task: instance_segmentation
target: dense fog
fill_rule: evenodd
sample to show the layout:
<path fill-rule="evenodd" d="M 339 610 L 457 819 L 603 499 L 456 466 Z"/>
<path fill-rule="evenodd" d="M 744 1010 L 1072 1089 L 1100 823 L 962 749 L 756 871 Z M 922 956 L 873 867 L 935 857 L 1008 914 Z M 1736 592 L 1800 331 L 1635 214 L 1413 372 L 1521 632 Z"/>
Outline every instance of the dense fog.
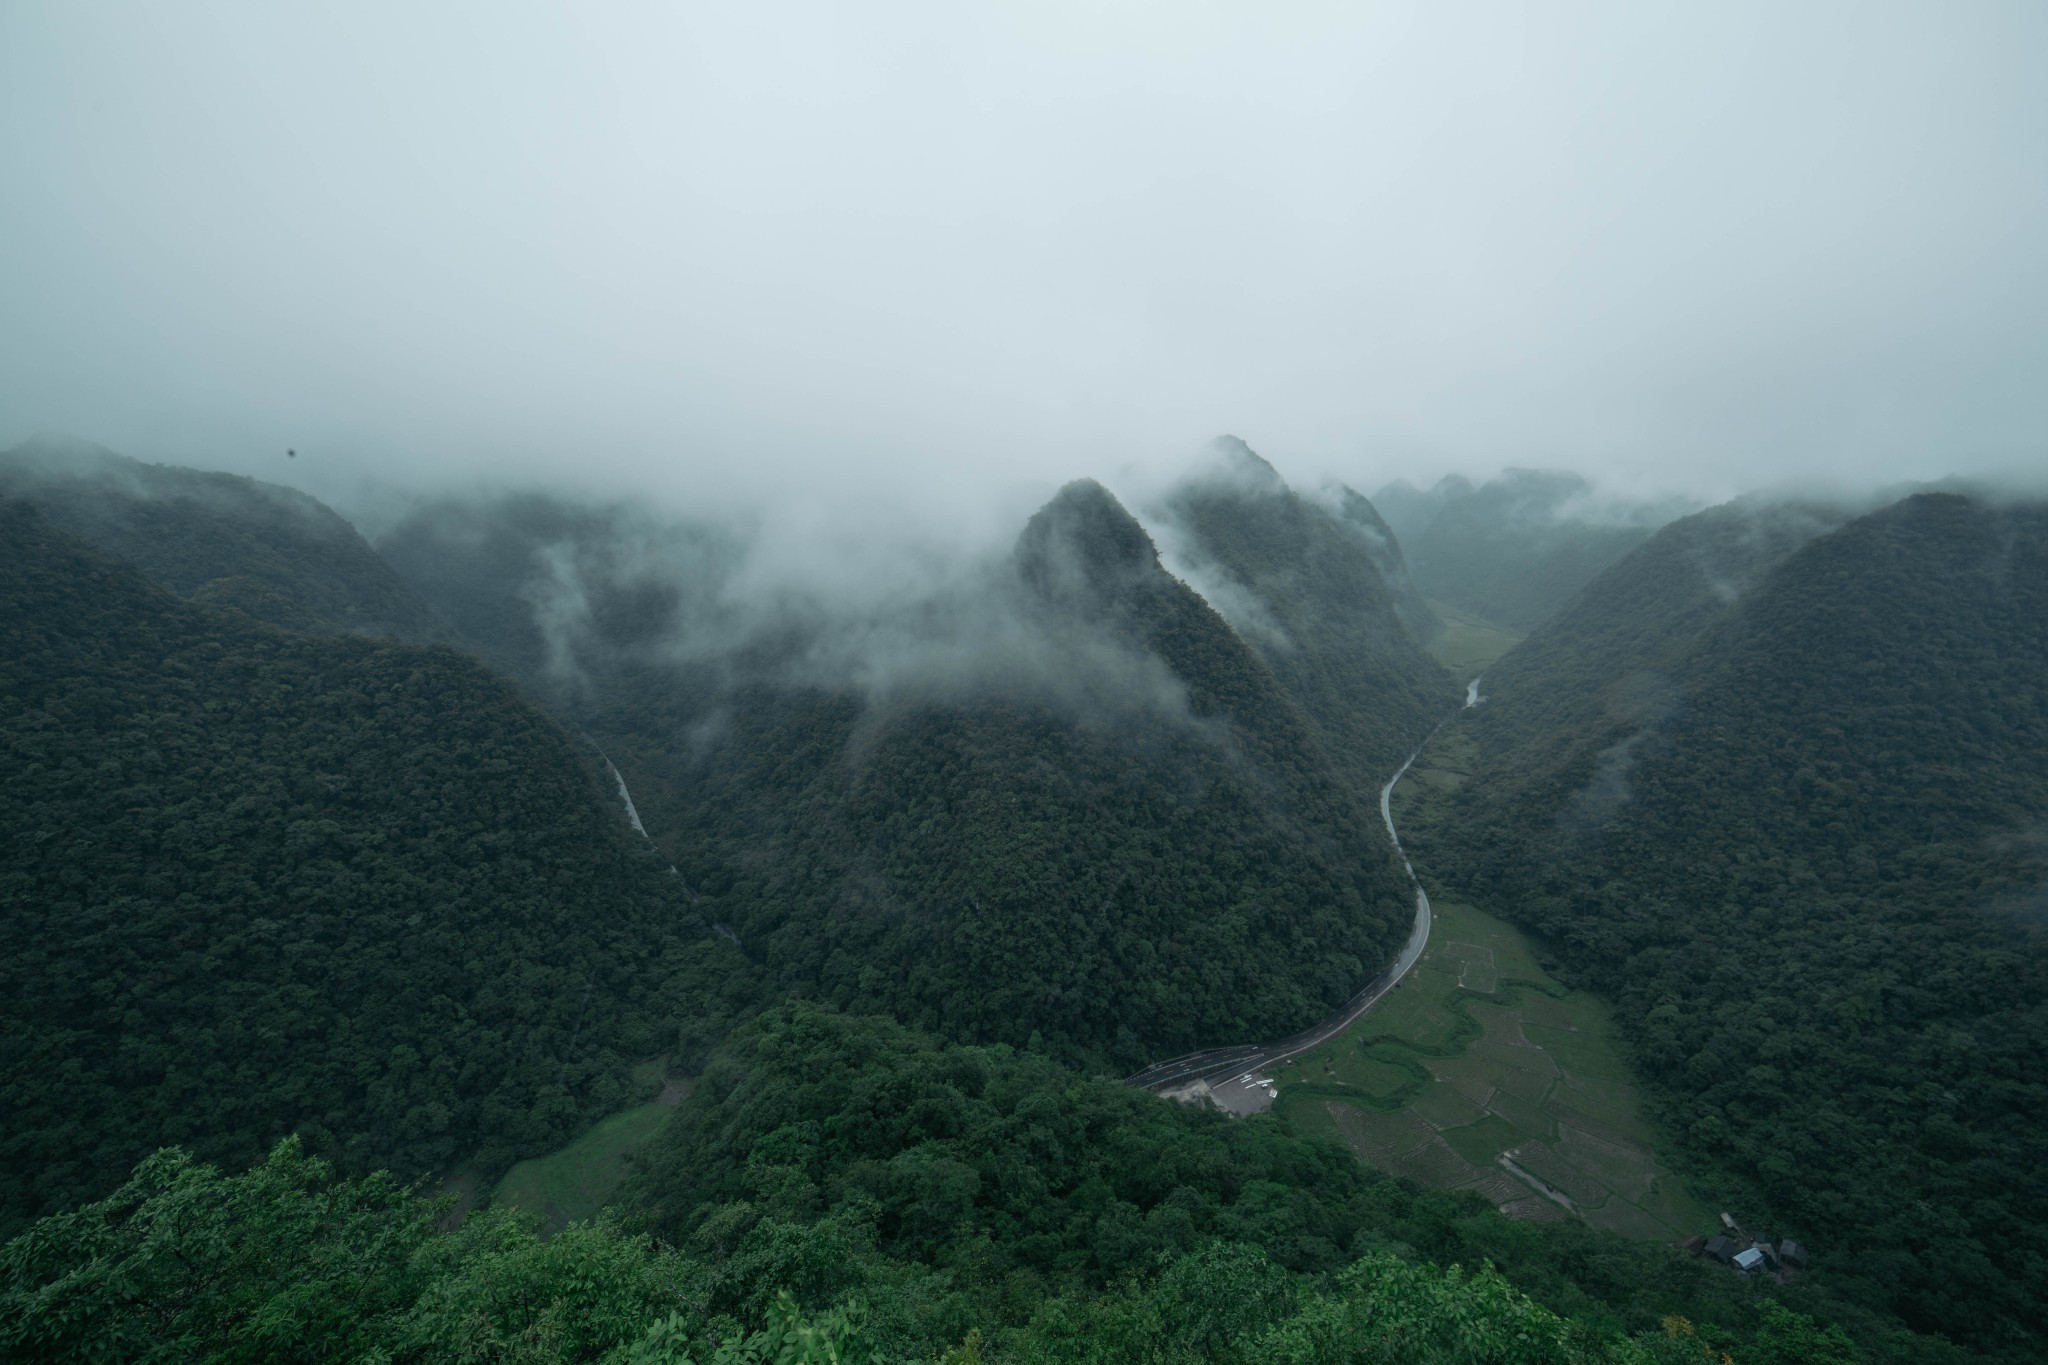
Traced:
<path fill-rule="evenodd" d="M 703 510 L 774 504 L 761 533 L 799 550 L 855 554 L 881 519 L 944 546 L 1000 544 L 1052 489 L 1080 474 L 1131 489 L 1220 431 L 1243 434 L 1300 488 L 1562 466 L 1630 499 L 1681 493 L 1707 501 L 1789 477 L 1892 481 L 2035 468 L 2048 422 L 2048 287 L 2038 243 L 2048 235 L 2048 18 L 2037 5 L 1312 6 L 1275 13 L 1191 5 L 742 7 L 358 4 L 319 13 L 237 2 L 164 7 L 29 3 L 0 11 L 0 447 L 47 429 L 73 432 L 144 459 L 235 469 L 302 485 L 368 518 L 378 486 L 551 479 Z"/>

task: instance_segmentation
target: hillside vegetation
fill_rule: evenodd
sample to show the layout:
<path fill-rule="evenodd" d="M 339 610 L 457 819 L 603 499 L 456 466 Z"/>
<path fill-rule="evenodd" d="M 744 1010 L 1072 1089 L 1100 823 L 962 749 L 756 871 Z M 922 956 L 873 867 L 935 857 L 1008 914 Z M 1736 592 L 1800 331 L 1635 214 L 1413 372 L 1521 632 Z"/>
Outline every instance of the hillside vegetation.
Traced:
<path fill-rule="evenodd" d="M 1456 695 L 1402 631 L 1395 544 L 1357 507 L 1242 486 L 1190 494 L 1172 522 L 1231 616 L 1164 570 L 1149 534 L 1099 485 L 1069 485 L 996 557 L 856 609 L 760 585 L 747 530 L 530 496 L 427 508 L 385 542 L 396 580 L 359 541 L 308 533 L 279 489 L 112 466 L 144 493 L 43 476 L 31 499 L 0 498 L 0 1103 L 5 1109 L 0 1350 L 7 1358 L 780 1361 L 1938 1361 L 1966 1358 L 1886 1316 L 1893 1308 L 2011 1359 L 2027 1358 L 2032 1083 L 2028 882 L 2035 770 L 2001 755 L 2038 737 L 2038 538 L 2022 514 L 1938 499 L 1836 564 L 1807 557 L 1868 525 L 1725 533 L 1725 554 L 1672 553 L 1558 645 L 1540 635 L 1488 677 L 1495 700 L 1469 717 L 1504 806 L 1468 824 L 1431 787 L 1423 870 L 1464 866 L 1576 954 L 1573 970 L 1611 996 L 1703 1170 L 1799 1162 L 1770 1212 L 1816 1246 L 1816 1273 L 1782 1286 L 1584 1227 L 1507 1221 L 1480 1195 L 1422 1192 L 1268 1116 L 1239 1122 L 1170 1105 L 1100 1075 L 1168 1051 L 1289 1032 L 1381 966 L 1409 922 L 1409 891 L 1367 803 L 1383 773 Z M 1705 918 L 1687 889 L 1728 874 L 1685 837 L 1739 826 L 1643 812 L 1734 800 L 1688 752 L 1768 766 L 1797 747 L 1781 732 L 1731 746 L 1747 687 L 1832 744 L 1881 735 L 1879 772 L 1923 774 L 1918 708 L 1998 697 L 1937 736 L 1994 778 L 1857 832 L 1873 782 L 1819 751 L 1802 760 L 1835 794 L 1768 871 L 1801 896 L 1876 872 L 1900 893 L 1797 903 L 1813 943 L 1731 893 Z M 453 1219 L 404 1185 L 460 1165 L 470 1189 L 520 1158 L 539 1203 L 606 1199 L 629 1147 L 638 1163 L 608 1213 L 541 1239 L 506 1208 Z M 1976 956 L 1980 904 L 1922 899 L 1910 880 L 1974 855 L 1974 890 L 2012 929 L 2007 959 Z M 450 649 L 383 639 L 363 604 L 404 601 L 520 681 Z M 1912 1061 L 1978 1068 L 1878 1096 L 1868 1039 Z M 1810 672 L 1859 670 L 1882 721 L 1851 729 Z M 1877 645 L 1939 604 L 1950 613 L 1895 678 Z M 1690 1101 L 1654 1046 L 1675 1018 L 1688 1066 L 1722 1087 Z M 1613 841 L 1599 884 L 1569 881 L 1558 853 Z M 663 1069 L 700 1075 L 675 1111 L 644 1107 Z M 626 825 L 599 746 L 629 781 L 654 842 Z M 1914 1231 L 1853 1183 L 1875 1173 L 1926 1226 Z M 1819 1127 L 1781 1098 L 1818 1065 Z M 1855 1147 L 1886 1122 L 1908 1136 L 1906 1159 Z M 1573 693 L 1553 715 L 1521 709 L 1545 677 Z M 1895 965 L 1917 954 L 1939 972 L 1927 991 Z M 1856 1030 L 1806 1042 L 1813 1016 Z M 1949 1301 L 1923 1268 L 1955 1269 Z"/>
<path fill-rule="evenodd" d="M 1326 747 L 1360 792 L 1373 795 L 1437 723 L 1460 703 L 1459 688 L 1418 642 L 1441 628 L 1406 578 L 1399 546 L 1365 500 L 1349 489 L 1337 489 L 1334 508 L 1297 496 L 1265 461 L 1240 442 L 1219 442 L 1221 467 L 1173 488 L 1160 510 L 1197 573 L 1194 582 L 1230 621 L 1316 727 Z"/>
<path fill-rule="evenodd" d="M 0 493 L 35 505 L 52 524 L 111 557 L 133 564 L 156 582 L 181 596 L 215 607 L 238 610 L 269 624 L 322 633 L 340 632 L 428 641 L 444 638 L 449 630 L 343 518 L 311 497 L 292 489 L 239 476 L 139 462 L 86 443 L 43 436 L 0 454 Z"/>
<path fill-rule="evenodd" d="M 28 506 L 0 501 L 0 1065 L 0 1207 L 7 1221 L 106 1192 L 132 1164 L 169 1142 L 239 1167 L 294 1130 L 359 1172 L 384 1165 L 407 1177 L 478 1158 L 487 1169 L 553 1146 L 624 1099 L 628 1059 L 705 1040 L 754 988 L 740 955 L 713 937 L 662 860 L 642 846 L 560 728 L 472 660 L 445 649 L 288 633 L 174 597 L 129 568 L 90 553 Z"/>
<path fill-rule="evenodd" d="M 1382 487 L 1372 501 L 1400 538 L 1413 579 L 1424 596 L 1507 629 L 1524 634 L 1552 615 L 1585 586 L 1669 521 L 1698 506 L 1681 503 L 1610 504 L 1596 498 L 1592 485 L 1578 475 L 1553 471 L 1510 468 L 1480 486 L 1453 474 L 1422 492 L 1403 482 Z"/>
<path fill-rule="evenodd" d="M 1071 484 L 1025 527 L 1010 558 L 902 607 L 855 621 L 784 611 L 774 628 L 732 640 L 719 599 L 717 542 L 677 529 L 626 564 L 606 554 L 592 513 L 437 508 L 393 534 L 389 551 L 427 597 L 502 658 L 535 661 L 534 682 L 625 771 L 650 831 L 700 894 L 785 988 L 973 1040 L 1026 1044 L 1035 1032 L 1073 1062 L 1134 1070 L 1150 1057 L 1299 1029 L 1347 996 L 1389 957 L 1411 914 L 1401 875 L 1354 782 L 1269 667 L 1212 608 L 1162 569 L 1147 533 L 1103 488 Z M 585 610 L 556 625 L 552 654 L 520 608 L 563 581 L 566 564 Z M 1383 748 L 1414 742 L 1413 717 Z"/>
<path fill-rule="evenodd" d="M 1489 702 L 1470 721 L 1482 758 L 1456 799 L 1418 815 L 1415 859 L 1547 938 L 1580 974 L 1614 999 L 1636 1057 L 1698 1163 L 1742 1172 L 1782 1224 L 1817 1247 L 1828 1276 L 1923 1328 L 2019 1355 L 2041 1346 L 2048 1260 L 2048 959 L 2041 941 L 2048 863 L 2048 511 L 1941 494 L 1917 496 L 1839 527 L 1795 509 L 1728 509 L 1675 525 L 1617 567 L 1488 675 Z"/>
<path fill-rule="evenodd" d="M 1193 1113 L 1007 1049 L 946 1046 L 893 1025 L 796 1007 L 774 1010 L 737 1033 L 685 1105 L 645 1183 L 667 1237 L 653 1240 L 612 1220 L 573 1226 L 544 1244 L 504 1213 L 473 1214 L 456 1232 L 437 1231 L 436 1210 L 383 1178 L 344 1182 L 287 1142 L 245 1175 L 225 1176 L 173 1152 L 151 1158 L 113 1199 L 44 1222 L 0 1251 L 0 1349 L 16 1361 L 141 1357 L 696 1362 L 1195 1362 L 1492 1362 L 1496 1365 L 1807 1365 L 1856 1359 L 1846 1335 L 1667 1248 L 1632 1247 L 1584 1230 L 1508 1223 L 1474 1200 L 1424 1194 L 1363 1170 L 1342 1149 L 1292 1138 L 1276 1125 Z"/>

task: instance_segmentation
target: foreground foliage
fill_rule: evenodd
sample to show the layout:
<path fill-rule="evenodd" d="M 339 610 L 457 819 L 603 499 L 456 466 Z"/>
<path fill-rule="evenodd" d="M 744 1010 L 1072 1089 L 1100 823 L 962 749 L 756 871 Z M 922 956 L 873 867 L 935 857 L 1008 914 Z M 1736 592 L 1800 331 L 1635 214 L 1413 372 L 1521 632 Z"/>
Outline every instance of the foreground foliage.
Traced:
<path fill-rule="evenodd" d="M 1583 1233 L 1510 1226 L 1487 1210 L 1382 1181 L 1263 1122 L 1228 1125 L 998 1049 L 947 1048 L 879 1022 L 790 1008 L 762 1018 L 715 1070 L 760 1082 L 685 1116 L 675 1154 L 708 1157 L 712 1169 L 683 1196 L 749 1193 L 686 1214 L 690 1232 L 661 1240 L 611 1219 L 574 1225 L 546 1242 L 510 1213 L 485 1209 L 449 1231 L 446 1204 L 421 1200 L 383 1175 L 345 1181 L 289 1140 L 244 1175 L 229 1176 L 173 1150 L 149 1158 L 113 1197 L 43 1220 L 0 1250 L 0 1354 L 11 1360 L 267 1360 L 740 1362 L 1273 1362 L 1616 1363 L 1851 1361 L 1861 1358 L 1842 1333 L 1659 1250 L 1616 1248 Z M 991 1159 L 1009 1184 L 977 1198 L 961 1150 L 932 1135 L 973 1115 L 948 1112 L 939 1077 L 1018 1126 Z M 1577 1269 L 1607 1255 L 1634 1256 L 1628 1283 L 1605 1283 L 1642 1301 L 1691 1299 L 1726 1325 L 1707 1325 L 1635 1305 L 1619 1316 L 1540 1263 Z M 1179 1184 L 1163 1203 L 1165 1236 L 1140 1247 L 1119 1236 L 1115 1194 L 1161 1161 Z M 1117 1262 L 1057 1251 L 1013 1221 L 1038 1201 Z M 808 1167 L 786 1122 L 743 1158 L 751 1129 L 806 1103 L 818 1114 Z M 1288 1162 L 1329 1163 L 1334 1189 L 1272 1183 Z M 833 1060 L 858 1066 L 806 1093 L 790 1069 Z M 1511 1258 L 1526 1245 L 1520 1268 L 1494 1269 L 1480 1250 L 1489 1240 Z M 1525 1282 L 1572 1299 L 1565 1314 L 1526 1292 Z M 650 1185 L 677 1180 L 674 1163 L 650 1172 Z M 907 1100 L 916 1118 L 878 1103 Z"/>

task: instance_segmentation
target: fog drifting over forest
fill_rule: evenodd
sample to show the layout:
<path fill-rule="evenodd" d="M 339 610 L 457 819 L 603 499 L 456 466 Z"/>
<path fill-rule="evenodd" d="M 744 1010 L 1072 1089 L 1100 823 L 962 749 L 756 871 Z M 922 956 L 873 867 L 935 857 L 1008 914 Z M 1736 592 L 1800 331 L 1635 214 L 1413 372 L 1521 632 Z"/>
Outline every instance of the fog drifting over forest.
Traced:
<path fill-rule="evenodd" d="M 1137 487 L 1220 431 L 1242 434 L 1300 488 L 1526 465 L 1575 468 L 1620 489 L 1717 497 L 1791 477 L 1886 481 L 2048 466 L 2048 9 L 2036 3 L 1442 6 L 433 4 L 24 3 L 0 10 L 0 443 L 57 428 L 145 458 L 237 470 L 343 497 L 366 482 L 568 479 L 700 504 L 781 501 L 775 532 L 802 546 L 867 507 L 968 540 L 1007 534 L 1058 483 L 1082 473 Z"/>

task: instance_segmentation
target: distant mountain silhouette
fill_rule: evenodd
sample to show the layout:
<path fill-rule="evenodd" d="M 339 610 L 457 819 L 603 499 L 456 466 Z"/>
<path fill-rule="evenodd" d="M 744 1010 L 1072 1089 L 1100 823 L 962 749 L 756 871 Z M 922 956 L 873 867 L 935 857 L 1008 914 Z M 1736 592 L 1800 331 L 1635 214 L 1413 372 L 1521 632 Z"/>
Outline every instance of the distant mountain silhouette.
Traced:
<path fill-rule="evenodd" d="M 1526 632 L 1548 618 L 1579 590 L 1666 523 L 1698 507 L 1680 500 L 1652 504 L 1597 501 L 1592 485 L 1576 474 L 1511 468 L 1481 486 L 1452 474 L 1423 493 L 1401 481 L 1375 492 L 1372 501 L 1401 540 L 1414 581 L 1425 596 L 1508 629 Z"/>
<path fill-rule="evenodd" d="M 46 434 L 0 455 L 0 494 L 32 502 L 57 526 L 106 553 L 135 565 L 182 597 L 243 611 L 262 622 L 298 629 L 433 640 L 449 631 L 345 520 L 302 492 L 240 476 L 143 463 L 86 442 Z"/>

